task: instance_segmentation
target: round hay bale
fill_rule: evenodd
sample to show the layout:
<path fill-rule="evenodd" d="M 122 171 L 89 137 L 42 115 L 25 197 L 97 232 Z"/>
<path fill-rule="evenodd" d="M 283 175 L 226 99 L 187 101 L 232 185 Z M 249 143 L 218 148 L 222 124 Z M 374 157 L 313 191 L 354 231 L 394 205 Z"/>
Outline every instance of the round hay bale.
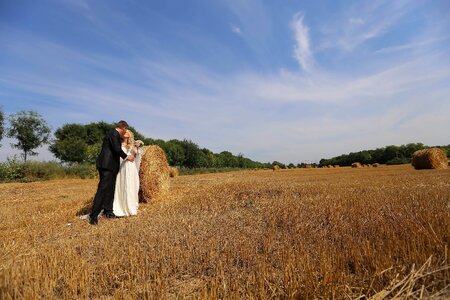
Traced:
<path fill-rule="evenodd" d="M 337 168 L 341 167 L 339 166 L 341 165 L 335 165 L 332 167 Z"/>
<path fill-rule="evenodd" d="M 276 165 L 273 166 L 273 171 L 277 171 L 280 170 L 280 166 Z"/>
<path fill-rule="evenodd" d="M 442 149 L 438 148 L 431 148 L 427 149 L 419 150 L 414 153 L 412 157 L 412 166 L 416 169 L 446 169 L 448 166 L 448 162 L 446 154 Z"/>
<path fill-rule="evenodd" d="M 140 182 L 139 201 L 146 203 L 157 198 L 169 190 L 169 168 L 166 156 L 163 150 L 158 146 L 153 145 L 151 146 L 146 146 L 142 147 L 142 155 L 139 174 Z"/>
<path fill-rule="evenodd" d="M 379 163 L 376 163 L 372 164 L 372 167 L 378 167 L 381 165 Z"/>
<path fill-rule="evenodd" d="M 352 165 L 352 168 L 360 168 L 362 166 L 361 163 L 357 162 L 353 162 L 355 163 L 352 163 L 351 167 Z"/>
<path fill-rule="evenodd" d="M 173 167 L 170 167 L 169 170 L 169 176 L 171 177 L 175 177 L 179 176 L 179 172 L 177 168 Z"/>

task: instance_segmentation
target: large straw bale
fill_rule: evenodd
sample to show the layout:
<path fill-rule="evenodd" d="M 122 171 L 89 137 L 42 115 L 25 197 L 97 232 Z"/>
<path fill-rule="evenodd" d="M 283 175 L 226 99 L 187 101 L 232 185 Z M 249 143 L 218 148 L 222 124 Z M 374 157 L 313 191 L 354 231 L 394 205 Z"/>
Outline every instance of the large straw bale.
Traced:
<path fill-rule="evenodd" d="M 446 169 L 448 166 L 447 157 L 445 153 L 442 149 L 438 148 L 431 148 L 415 151 L 412 158 L 412 166 L 416 169 Z"/>
<path fill-rule="evenodd" d="M 378 167 L 381 165 L 379 163 L 376 163 L 372 164 L 372 167 Z"/>
<path fill-rule="evenodd" d="M 166 156 L 163 150 L 158 146 L 153 145 L 143 147 L 143 152 L 142 156 L 139 175 L 140 179 L 140 184 L 139 201 L 146 203 L 157 198 L 167 192 L 169 188 L 169 168 Z"/>
<path fill-rule="evenodd" d="M 276 165 L 273 166 L 273 171 L 275 171 L 280 170 L 280 166 Z"/>
<path fill-rule="evenodd" d="M 358 168 L 362 167 L 361 163 L 357 162 L 353 162 L 355 163 L 352 163 L 351 167 L 352 165 L 352 168 Z"/>

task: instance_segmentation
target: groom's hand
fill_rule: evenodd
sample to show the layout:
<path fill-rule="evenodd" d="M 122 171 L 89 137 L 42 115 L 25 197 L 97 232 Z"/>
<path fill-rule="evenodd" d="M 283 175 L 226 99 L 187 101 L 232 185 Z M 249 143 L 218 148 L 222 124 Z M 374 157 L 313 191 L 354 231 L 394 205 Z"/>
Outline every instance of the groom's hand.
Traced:
<path fill-rule="evenodd" d="M 135 158 L 133 155 L 128 155 L 127 159 L 132 162 L 136 159 Z"/>

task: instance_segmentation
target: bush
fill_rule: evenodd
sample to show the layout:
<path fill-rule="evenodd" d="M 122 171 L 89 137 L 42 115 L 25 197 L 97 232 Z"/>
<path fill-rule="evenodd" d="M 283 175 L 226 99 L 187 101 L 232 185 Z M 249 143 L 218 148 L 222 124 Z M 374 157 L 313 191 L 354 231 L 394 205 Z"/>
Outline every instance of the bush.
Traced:
<path fill-rule="evenodd" d="M 64 178 L 66 174 L 65 169 L 62 165 L 56 162 L 40 162 L 32 161 L 24 164 L 24 175 L 25 175 L 23 179 L 26 181 L 45 180 L 61 178 Z"/>
<path fill-rule="evenodd" d="M 406 158 L 402 157 L 403 158 L 396 157 L 386 162 L 386 165 L 394 165 L 407 164 L 411 163 L 411 159 L 410 158 Z"/>
<path fill-rule="evenodd" d="M 97 171 L 95 165 L 87 164 L 77 164 L 66 168 L 66 172 L 67 176 L 72 177 L 78 177 L 84 179 L 88 179 L 95 178 L 97 174 Z"/>
<path fill-rule="evenodd" d="M 25 176 L 25 171 L 24 164 L 19 162 L 15 156 L 14 158 L 6 160 L 8 161 L 0 164 L 0 180 L 3 181 L 17 181 L 22 180 Z"/>
<path fill-rule="evenodd" d="M 0 164 L 0 182 L 10 182 L 17 181 L 21 182 L 26 181 L 26 182 L 42 180 L 59 179 L 70 177 L 73 178 L 80 178 L 84 179 L 89 178 L 93 178 L 97 175 L 95 165 L 89 164 L 76 164 L 68 166 L 65 166 L 57 162 L 41 162 L 33 161 L 23 162 L 19 161 L 15 158 L 14 158 Z"/>

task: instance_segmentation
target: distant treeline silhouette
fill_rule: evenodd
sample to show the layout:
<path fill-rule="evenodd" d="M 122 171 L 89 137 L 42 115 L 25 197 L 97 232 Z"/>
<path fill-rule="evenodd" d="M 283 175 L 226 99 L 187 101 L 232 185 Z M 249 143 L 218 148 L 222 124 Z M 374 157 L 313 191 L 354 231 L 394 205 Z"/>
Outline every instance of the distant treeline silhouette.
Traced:
<path fill-rule="evenodd" d="M 399 164 L 410 163 L 414 152 L 429 147 L 421 143 L 409 143 L 409 144 L 398 146 L 391 145 L 373 150 L 365 150 L 357 152 L 353 152 L 348 154 L 343 154 L 339 156 L 327 159 L 321 159 L 319 165 L 321 166 L 332 165 L 349 166 L 355 162 L 359 162 L 363 164 L 371 164 L 376 163 L 392 165 Z M 435 146 L 444 150 L 449 157 L 450 153 L 450 145 L 445 146 Z"/>
<path fill-rule="evenodd" d="M 269 163 L 261 163 L 245 157 L 241 153 L 234 155 L 228 151 L 223 151 L 219 153 L 215 153 L 206 148 L 201 148 L 195 143 L 190 140 L 185 139 L 181 140 L 173 139 L 166 141 L 159 139 L 148 138 L 138 132 L 135 128 L 129 127 L 135 135 L 135 139 L 143 140 L 146 145 L 159 145 L 165 152 L 170 165 L 182 168 L 269 168 L 273 165 Z M 54 139 L 49 148 L 55 157 L 66 163 L 94 163 L 99 153 L 102 141 L 105 134 L 110 129 L 115 127 L 115 124 L 103 122 L 97 122 L 84 125 L 80 124 L 66 124 L 56 130 Z"/>

